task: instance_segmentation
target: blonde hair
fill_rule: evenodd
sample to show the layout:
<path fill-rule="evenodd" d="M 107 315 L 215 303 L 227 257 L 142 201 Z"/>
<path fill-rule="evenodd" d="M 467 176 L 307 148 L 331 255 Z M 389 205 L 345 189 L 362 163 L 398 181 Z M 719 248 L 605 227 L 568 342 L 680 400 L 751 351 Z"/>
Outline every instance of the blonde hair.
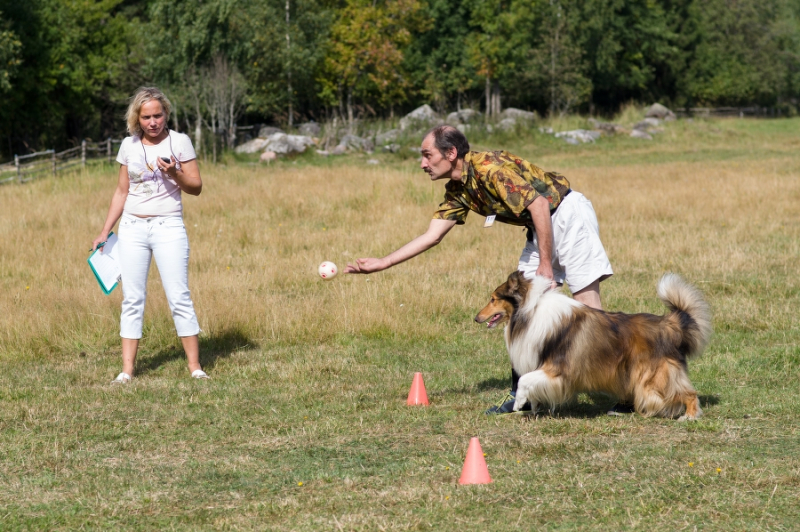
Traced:
<path fill-rule="evenodd" d="M 144 104 L 152 100 L 158 100 L 165 115 L 166 123 L 168 123 L 171 112 L 171 104 L 169 100 L 162 91 L 154 87 L 140 87 L 131 100 L 126 113 L 126 120 L 128 133 L 135 136 L 143 137 L 143 131 L 139 122 L 139 116 L 141 108 Z"/>

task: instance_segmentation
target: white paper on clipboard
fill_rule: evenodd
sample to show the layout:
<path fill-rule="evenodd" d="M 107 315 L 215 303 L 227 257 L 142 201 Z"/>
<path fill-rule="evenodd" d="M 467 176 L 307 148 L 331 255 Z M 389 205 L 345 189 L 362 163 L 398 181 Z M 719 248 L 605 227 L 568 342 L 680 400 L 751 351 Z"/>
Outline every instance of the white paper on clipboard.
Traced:
<path fill-rule="evenodd" d="M 112 232 L 108 234 L 108 238 L 102 249 L 102 253 L 99 248 L 89 257 L 88 262 L 104 293 L 107 295 L 116 287 L 121 277 L 118 252 L 118 236 Z"/>

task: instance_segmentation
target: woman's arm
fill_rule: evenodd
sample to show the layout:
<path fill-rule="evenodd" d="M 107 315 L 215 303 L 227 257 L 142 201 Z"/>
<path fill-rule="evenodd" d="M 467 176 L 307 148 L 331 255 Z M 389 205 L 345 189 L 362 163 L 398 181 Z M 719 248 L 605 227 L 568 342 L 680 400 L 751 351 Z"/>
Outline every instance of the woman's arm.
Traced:
<path fill-rule="evenodd" d="M 181 167 L 179 171 L 176 166 L 177 162 L 174 157 L 171 157 L 171 163 L 167 164 L 161 158 L 157 159 L 157 163 L 160 169 L 176 182 L 182 191 L 188 194 L 197 196 L 201 193 L 202 187 L 202 181 L 200 176 L 199 167 L 196 159 L 180 163 Z"/>
<path fill-rule="evenodd" d="M 101 232 L 93 242 L 92 251 L 96 249 L 99 243 L 106 241 L 110 232 L 122 214 L 129 189 L 129 179 L 127 165 L 121 165 L 120 167 L 117 186 L 112 197 L 111 202 L 107 216 Z"/>

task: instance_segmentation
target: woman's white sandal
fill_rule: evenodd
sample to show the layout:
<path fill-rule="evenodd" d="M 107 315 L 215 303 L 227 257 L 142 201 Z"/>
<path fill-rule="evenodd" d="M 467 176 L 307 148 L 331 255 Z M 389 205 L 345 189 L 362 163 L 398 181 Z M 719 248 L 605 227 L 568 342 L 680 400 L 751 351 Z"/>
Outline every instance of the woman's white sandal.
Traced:
<path fill-rule="evenodd" d="M 191 377 L 197 379 L 210 379 L 210 378 L 203 370 L 199 369 L 192 372 Z"/>
<path fill-rule="evenodd" d="M 115 379 L 111 381 L 111 384 L 127 384 L 131 382 L 131 376 L 125 372 L 121 372 Z"/>

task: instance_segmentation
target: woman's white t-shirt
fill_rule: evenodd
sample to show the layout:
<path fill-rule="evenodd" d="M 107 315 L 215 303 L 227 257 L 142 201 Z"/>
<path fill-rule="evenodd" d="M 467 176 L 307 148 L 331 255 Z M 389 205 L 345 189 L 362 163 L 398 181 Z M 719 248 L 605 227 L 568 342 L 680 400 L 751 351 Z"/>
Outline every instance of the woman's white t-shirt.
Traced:
<path fill-rule="evenodd" d="M 156 161 L 158 157 L 174 158 L 180 163 L 176 166 L 180 170 L 180 164 L 197 158 L 190 139 L 187 135 L 168 130 L 168 137 L 156 145 L 145 145 L 137 135 L 123 139 L 116 161 L 127 168 L 130 186 L 124 209 L 125 213 L 141 216 L 166 215 L 182 215 L 181 191 L 176 182 L 158 168 Z"/>

